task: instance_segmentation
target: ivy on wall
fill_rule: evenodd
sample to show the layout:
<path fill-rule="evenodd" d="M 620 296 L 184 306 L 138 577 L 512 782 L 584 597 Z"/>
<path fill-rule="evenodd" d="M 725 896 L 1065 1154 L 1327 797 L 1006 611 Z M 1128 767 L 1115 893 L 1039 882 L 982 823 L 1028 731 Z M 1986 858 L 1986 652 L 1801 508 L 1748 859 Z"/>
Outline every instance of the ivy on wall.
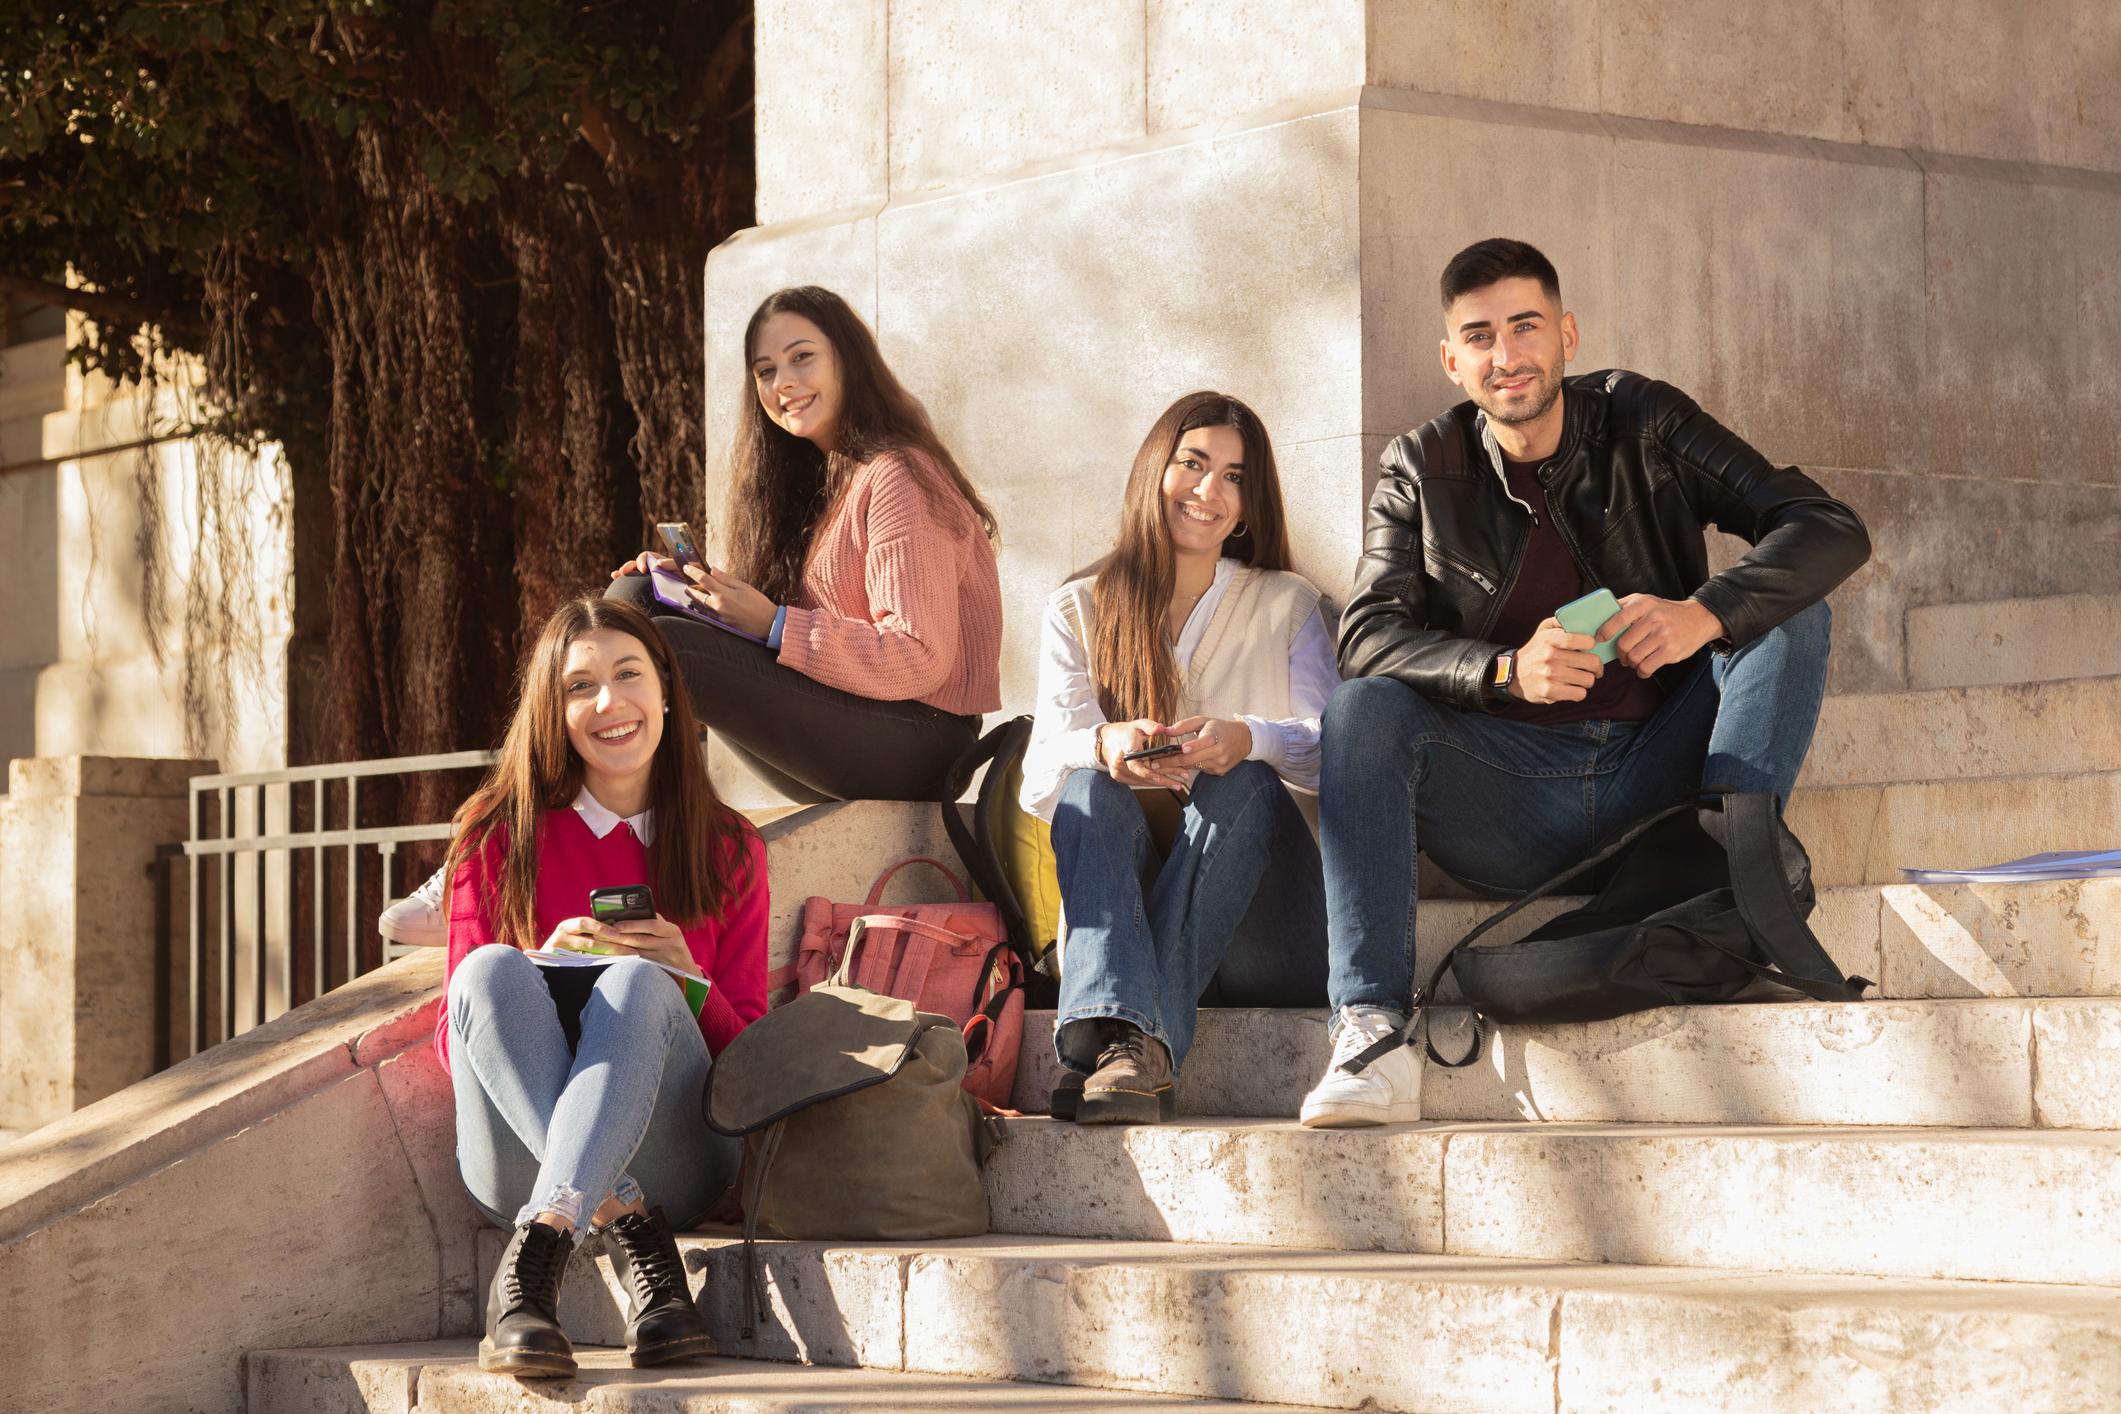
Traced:
<path fill-rule="evenodd" d="M 95 320 L 71 356 L 87 368 L 151 383 L 185 353 L 206 377 L 186 432 L 231 449 L 279 442 L 296 484 L 298 628 L 316 642 L 315 725 L 295 734 L 297 757 L 348 758 L 454 750 L 493 742 L 520 636 L 564 596 L 597 587 L 655 519 L 698 516 L 702 479 L 702 277 L 707 250 L 752 218 L 750 5 L 722 0 L 59 0 L 0 25 L 0 292 L 66 304 Z M 214 604 L 187 615 L 187 636 L 216 632 Z"/>

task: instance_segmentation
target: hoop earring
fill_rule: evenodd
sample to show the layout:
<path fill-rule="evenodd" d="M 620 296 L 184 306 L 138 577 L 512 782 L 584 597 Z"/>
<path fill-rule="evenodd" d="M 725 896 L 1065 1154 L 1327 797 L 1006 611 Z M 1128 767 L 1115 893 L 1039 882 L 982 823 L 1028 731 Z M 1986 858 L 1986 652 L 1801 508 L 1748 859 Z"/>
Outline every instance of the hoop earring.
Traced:
<path fill-rule="evenodd" d="M 1240 520 L 1231 532 L 1231 538 L 1242 538 L 1249 534 L 1249 527 L 1247 522 Z"/>

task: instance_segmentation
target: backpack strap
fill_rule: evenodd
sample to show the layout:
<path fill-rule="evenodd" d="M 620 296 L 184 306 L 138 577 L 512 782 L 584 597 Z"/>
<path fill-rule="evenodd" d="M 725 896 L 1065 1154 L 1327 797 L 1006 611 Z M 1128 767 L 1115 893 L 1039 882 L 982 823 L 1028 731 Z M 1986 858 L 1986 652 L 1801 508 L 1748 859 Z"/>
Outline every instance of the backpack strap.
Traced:
<path fill-rule="evenodd" d="M 1401 1045 L 1410 1044 L 1419 1033 L 1429 1059 L 1446 1068 L 1464 1068 L 1478 1059 L 1484 1039 L 1484 1024 L 1475 1013 L 1475 1034 L 1471 1047 L 1459 1059 L 1446 1058 L 1436 1050 L 1428 1034 L 1427 1017 L 1443 978 L 1459 952 L 1536 900 L 1546 897 L 1588 869 L 1594 868 L 1621 852 L 1648 831 L 1672 817 L 1700 808 L 1695 800 L 1669 807 L 1638 823 L 1609 845 L 1535 887 L 1471 929 L 1451 947 L 1433 969 L 1427 983 L 1414 993 L 1412 1014 L 1405 1027 L 1380 1040 L 1339 1067 L 1344 1074 L 1357 1074 Z"/>
<path fill-rule="evenodd" d="M 1780 822 L 1777 798 L 1770 792 L 1738 792 L 1725 795 L 1723 809 L 1728 837 L 1726 852 L 1734 897 L 1746 926 L 1774 965 L 1772 969 L 1718 948 L 1760 975 L 1821 1001 L 1857 1001 L 1873 983 L 1863 977 L 1846 977 L 1823 948 L 1796 904 L 1780 854 Z"/>
<path fill-rule="evenodd" d="M 998 783 L 1005 772 L 1002 763 L 1022 756 L 1027 747 L 1034 719 L 1021 714 L 994 727 L 961 755 L 948 772 L 940 808 L 946 834 L 977 890 L 997 907 L 1015 950 L 1027 969 L 1033 964 L 1029 926 L 1022 902 L 992 849 L 988 826 L 989 815 L 996 809 L 1018 810 L 1017 802 L 999 798 Z M 981 766 L 990 767 L 973 808 L 973 825 L 968 827 L 958 801 Z"/>
<path fill-rule="evenodd" d="M 785 1129 L 785 1122 L 772 1125 L 762 1137 L 756 1153 L 756 1167 L 747 1167 L 743 1175 L 743 1271 L 740 1339 L 748 1343 L 756 1340 L 757 1328 L 764 1322 L 765 1312 L 758 1274 L 756 1245 L 762 1199 L 768 1173 L 778 1152 Z"/>

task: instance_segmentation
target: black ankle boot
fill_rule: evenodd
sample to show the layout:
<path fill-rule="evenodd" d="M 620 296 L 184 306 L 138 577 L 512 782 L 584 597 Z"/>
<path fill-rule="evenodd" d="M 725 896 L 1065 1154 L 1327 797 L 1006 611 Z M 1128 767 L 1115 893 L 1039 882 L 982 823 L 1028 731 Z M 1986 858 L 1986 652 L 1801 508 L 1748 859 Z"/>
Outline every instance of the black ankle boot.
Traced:
<path fill-rule="evenodd" d="M 532 1222 L 517 1228 L 504 1252 L 489 1293 L 480 1357 L 480 1369 L 526 1377 L 571 1376 L 578 1370 L 570 1342 L 556 1319 L 559 1290 L 572 1245 L 569 1235 L 543 1223 Z"/>
<path fill-rule="evenodd" d="M 689 1290 L 681 1254 L 659 1207 L 644 1214 L 625 1213 L 602 1229 L 615 1274 L 630 1296 L 626 1341 L 631 1365 L 641 1367 L 713 1355 L 716 1349 Z"/>

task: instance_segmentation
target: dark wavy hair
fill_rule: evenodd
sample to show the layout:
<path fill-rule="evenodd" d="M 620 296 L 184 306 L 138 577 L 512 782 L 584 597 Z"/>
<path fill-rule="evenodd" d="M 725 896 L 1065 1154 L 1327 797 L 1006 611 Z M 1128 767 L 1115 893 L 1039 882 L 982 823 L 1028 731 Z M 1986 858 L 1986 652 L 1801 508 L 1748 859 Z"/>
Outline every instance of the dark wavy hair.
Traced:
<path fill-rule="evenodd" d="M 815 285 L 782 289 L 762 301 L 746 325 L 741 352 L 744 369 L 725 518 L 729 536 L 724 546 L 731 570 L 777 603 L 794 601 L 815 533 L 860 465 L 888 451 L 917 453 L 906 458 L 938 518 L 946 523 L 972 517 L 991 539 L 997 531 L 994 516 L 938 436 L 923 405 L 901 385 L 885 363 L 870 329 L 839 295 Z M 799 315 L 816 325 L 836 354 L 842 394 L 835 449 L 830 455 L 774 423 L 761 404 L 750 369 L 757 333 L 767 319 L 780 312 Z"/>

